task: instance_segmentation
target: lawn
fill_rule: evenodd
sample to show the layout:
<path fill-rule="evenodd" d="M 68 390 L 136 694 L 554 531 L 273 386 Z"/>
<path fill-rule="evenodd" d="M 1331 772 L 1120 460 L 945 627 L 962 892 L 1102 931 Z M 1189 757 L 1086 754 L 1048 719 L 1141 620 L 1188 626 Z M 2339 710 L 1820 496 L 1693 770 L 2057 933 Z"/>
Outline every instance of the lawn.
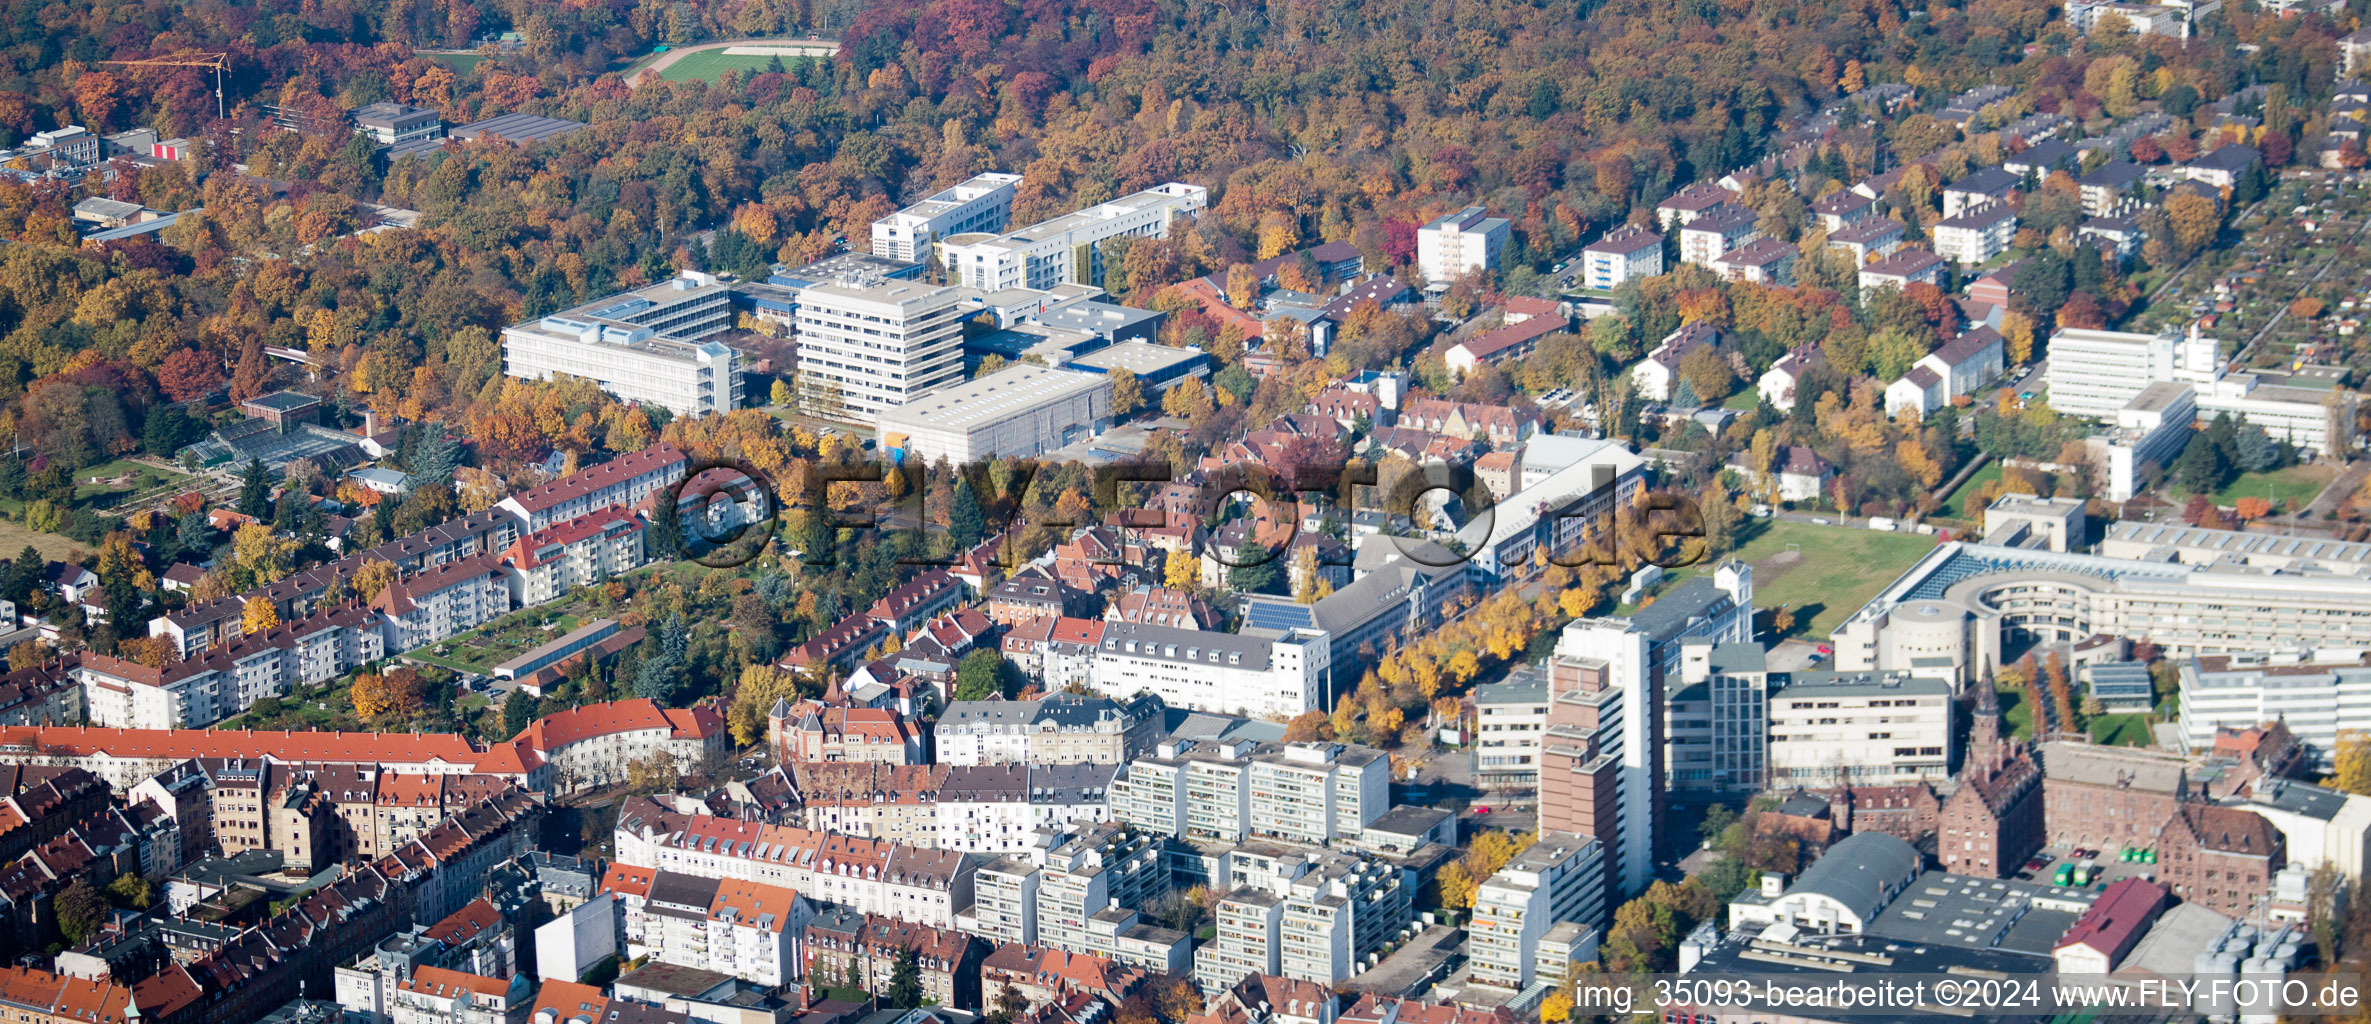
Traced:
<path fill-rule="evenodd" d="M 670 82 L 686 82 L 694 80 L 714 81 L 726 71 L 737 71 L 746 76 L 767 71 L 772 61 L 779 60 L 785 69 L 795 68 L 799 62 L 816 58 L 746 54 L 729 54 L 722 48 L 691 53 L 659 72 L 661 78 Z"/>
<path fill-rule="evenodd" d="M 83 546 L 70 538 L 61 535 L 34 531 L 19 521 L 0 519 L 0 552 L 12 558 L 29 544 L 47 559 L 65 560 L 71 551 Z"/>
<path fill-rule="evenodd" d="M 1945 504 L 1951 515 L 1962 520 L 1973 521 L 1981 510 L 1967 507 L 1979 490 L 1987 483 L 2000 481 L 2003 474 L 2002 463 L 1996 458 L 1974 474 L 1948 498 Z"/>
<path fill-rule="evenodd" d="M 2301 507 L 2316 497 L 2335 475 L 2336 467 L 2318 464 L 2302 464 L 2268 472 L 2244 474 L 2211 495 L 2211 501 L 2220 506 L 2231 507 L 2242 497 L 2269 498 L 2277 507 L 2292 500 Z M 2177 500 L 2185 500 L 2188 495 L 2177 488 L 2174 492 Z"/>
<path fill-rule="evenodd" d="M 579 617 L 572 613 L 553 614 L 560 608 L 542 607 L 517 612 L 454 638 L 428 647 L 404 653 L 407 658 L 467 673 L 485 673 L 505 661 L 567 633 L 579 624 Z"/>
<path fill-rule="evenodd" d="M 2032 710 L 2026 703 L 2026 692 L 2022 687 L 2014 688 L 1996 688 L 1997 700 L 2001 708 L 2002 721 L 2014 738 L 2032 741 L 2034 734 Z"/>
<path fill-rule="evenodd" d="M 2095 743 L 2113 746 L 2149 747 L 2155 744 L 2150 728 L 2150 716 L 2142 713 L 2097 715 L 2091 718 L 2089 724 L 2090 733 Z"/>
<path fill-rule="evenodd" d="M 83 468 L 76 475 L 76 497 L 79 504 L 89 504 L 93 498 L 109 494 L 134 493 L 164 486 L 180 486 L 192 479 L 188 474 L 173 470 L 162 469 L 130 460 L 121 459 L 101 465 Z"/>
<path fill-rule="evenodd" d="M 420 54 L 428 59 L 448 65 L 459 76 L 467 77 L 484 58 L 484 55 L 475 53 L 432 53 L 434 54 Z"/>
<path fill-rule="evenodd" d="M 1720 408 L 1745 412 L 1752 412 L 1757 408 L 1760 398 L 1758 391 L 1752 387 L 1747 387 L 1730 396 Z"/>
<path fill-rule="evenodd" d="M 1755 567 L 1755 604 L 1763 608 L 1782 606 L 1795 610 L 1797 635 L 1822 638 L 1935 546 L 1934 537 L 1910 533 L 1893 533 L 1771 519 L 1751 519 L 1737 527 L 1741 543 L 1731 554 Z M 1710 563 L 1673 573 L 1675 580 L 1710 570 Z"/>

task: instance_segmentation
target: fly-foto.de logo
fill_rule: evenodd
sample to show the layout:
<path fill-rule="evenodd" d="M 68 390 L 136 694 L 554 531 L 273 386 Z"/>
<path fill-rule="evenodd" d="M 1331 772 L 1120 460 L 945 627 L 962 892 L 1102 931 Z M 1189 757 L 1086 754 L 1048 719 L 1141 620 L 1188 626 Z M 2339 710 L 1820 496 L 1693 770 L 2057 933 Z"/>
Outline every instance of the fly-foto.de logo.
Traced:
<path fill-rule="evenodd" d="M 1701 510 L 1689 494 L 1653 489 L 1609 466 L 1589 466 L 1585 484 L 1560 494 L 1517 493 L 1492 503 L 1470 467 L 1437 462 L 1386 469 L 1368 460 L 1281 466 L 1242 462 L 1193 476 L 1189 508 L 1195 520 L 1214 533 L 1237 532 L 1241 541 L 1215 545 L 1212 556 L 1229 569 L 1255 566 L 1281 558 L 1304 529 L 1375 535 L 1362 543 L 1390 542 L 1402 557 L 1436 568 L 1480 561 L 1491 576 L 1519 574 L 1547 565 L 1574 567 L 1636 562 L 1678 569 L 1707 556 Z M 742 459 L 696 461 L 673 489 L 685 558 L 716 569 L 747 564 L 776 544 L 808 565 L 835 565 L 839 531 L 901 532 L 914 537 L 910 552 L 931 552 L 942 529 L 928 521 L 929 495 L 962 477 L 977 495 L 992 493 L 990 462 L 936 470 L 917 461 L 895 466 L 885 461 L 809 462 L 788 476 L 801 482 L 800 492 L 786 500 L 775 477 Z M 1167 461 L 1133 461 L 1086 466 L 1095 508 L 1118 510 L 1108 521 L 1123 534 L 1167 522 L 1167 514 L 1136 506 L 1137 492 L 1174 484 L 1177 476 Z M 850 511 L 833 503 L 836 486 L 890 483 L 895 475 L 899 497 L 871 508 Z M 1005 465 L 1005 493 L 1021 494 L 1053 463 L 1019 460 Z M 805 512 L 808 528 L 800 537 L 783 537 L 786 508 Z M 1049 511 L 1029 521 L 1064 533 L 1093 523 L 1063 521 Z M 1320 545 L 1320 565 L 1350 565 L 1345 545 Z M 899 558 L 902 564 L 953 565 L 955 556 L 915 553 Z M 1003 526 L 1020 525 L 1017 501 Z M 1120 565 L 1116 552 L 1095 561 Z"/>

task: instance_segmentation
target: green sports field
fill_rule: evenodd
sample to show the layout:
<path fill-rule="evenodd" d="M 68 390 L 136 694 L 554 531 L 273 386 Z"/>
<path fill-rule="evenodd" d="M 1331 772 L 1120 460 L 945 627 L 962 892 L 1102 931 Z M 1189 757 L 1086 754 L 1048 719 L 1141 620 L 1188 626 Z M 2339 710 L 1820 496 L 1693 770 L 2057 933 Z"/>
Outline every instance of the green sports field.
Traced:
<path fill-rule="evenodd" d="M 800 62 L 816 59 L 811 57 L 754 55 L 734 55 L 719 49 L 691 53 L 659 72 L 661 79 L 672 82 L 684 82 L 696 80 L 714 81 L 727 71 L 735 71 L 745 76 L 764 72 L 769 66 L 769 62 L 778 59 L 786 70 L 795 68 Z"/>

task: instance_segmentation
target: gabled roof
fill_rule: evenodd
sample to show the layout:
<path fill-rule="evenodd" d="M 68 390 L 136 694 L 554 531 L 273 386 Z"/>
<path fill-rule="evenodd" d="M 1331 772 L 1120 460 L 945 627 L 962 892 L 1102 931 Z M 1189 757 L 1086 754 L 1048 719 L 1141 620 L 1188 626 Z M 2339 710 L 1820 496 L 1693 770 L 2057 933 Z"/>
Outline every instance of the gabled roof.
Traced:
<path fill-rule="evenodd" d="M 1988 167 L 1974 171 L 1944 187 L 1944 191 L 1980 194 L 1988 196 L 1996 196 L 2017 187 L 2021 180 L 2019 176 L 1999 167 Z"/>
<path fill-rule="evenodd" d="M 1881 276 L 1907 278 L 1925 271 L 1945 262 L 1939 257 L 1923 249 L 1905 247 L 1861 268 L 1861 272 Z"/>
<path fill-rule="evenodd" d="M 531 514 L 537 513 L 653 471 L 685 463 L 688 458 L 684 452 L 670 444 L 660 443 L 613 459 L 535 488 L 512 495 L 508 500 Z"/>

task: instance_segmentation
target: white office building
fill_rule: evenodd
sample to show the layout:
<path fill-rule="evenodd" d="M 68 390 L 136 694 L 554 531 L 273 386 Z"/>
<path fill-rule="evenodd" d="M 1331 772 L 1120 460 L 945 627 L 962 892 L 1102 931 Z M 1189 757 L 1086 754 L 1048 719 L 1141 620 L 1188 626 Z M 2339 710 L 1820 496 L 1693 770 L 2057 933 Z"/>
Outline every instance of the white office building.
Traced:
<path fill-rule="evenodd" d="M 1466 927 L 1473 982 L 1495 989 L 1521 991 L 1536 981 L 1536 947 L 1548 931 L 1567 921 L 1597 928 L 1605 915 L 1604 850 L 1595 839 L 1568 832 L 1547 832 L 1476 889 L 1472 922 Z"/>
<path fill-rule="evenodd" d="M 2098 556 L 1967 542 L 1941 544 L 1846 620 L 1833 634 L 1838 669 L 1920 670 L 1922 663 L 1960 665 L 1968 679 L 2003 665 L 2003 651 L 2025 641 L 2072 644 L 2102 633 L 2150 642 L 2174 656 L 2360 647 L 2371 634 L 2371 580 L 2302 559 L 2288 566 L 2286 551 L 2318 544 L 2336 549 L 2338 542 L 2200 530 L 2179 523 L 2115 523 Z M 2181 538 L 2191 534 L 2220 534 L 2230 547 L 2206 565 L 2190 561 Z M 2177 559 L 2115 556 L 2119 550 L 2174 547 Z"/>
<path fill-rule="evenodd" d="M 797 380 L 804 412 L 830 419 L 871 423 L 884 411 L 908 404 L 929 391 L 959 382 L 962 376 L 961 324 L 973 293 L 965 289 L 853 276 L 802 288 L 796 316 Z"/>
<path fill-rule="evenodd" d="M 1778 788 L 1826 788 L 1842 785 L 1892 785 L 1949 780 L 1954 686 L 1944 679 L 1913 677 L 1905 672 L 1799 672 L 1769 699 L 1769 784 Z"/>
<path fill-rule="evenodd" d="M 2107 500 L 2122 503 L 2138 494 L 2149 466 L 2161 471 L 2172 466 L 2194 434 L 2196 404 L 2193 387 L 2171 382 L 2159 382 L 2150 385 L 2116 414 L 2115 428 L 2089 440 L 2095 456 L 2107 469 Z"/>
<path fill-rule="evenodd" d="M 2152 383 L 2169 382 L 2187 385 L 2194 391 L 2195 416 L 2202 421 L 2226 414 L 2309 451 L 2327 451 L 2333 427 L 2350 431 L 2358 396 L 2342 388 L 2309 387 L 2283 383 L 2278 375 L 2226 371 L 2218 340 L 2197 333 L 2153 335 L 2070 329 L 2054 334 L 2049 351 L 2048 402 L 2061 413 L 2114 422 Z"/>
<path fill-rule="evenodd" d="M 1149 691 L 1169 706 L 1283 720 L 1322 707 L 1331 665 L 1325 633 L 1300 627 L 1286 630 L 1252 629 L 1231 633 L 1122 622 L 1106 623 L 1094 668 L 1094 684 L 1102 694 L 1123 700 Z"/>
<path fill-rule="evenodd" d="M 1004 456 L 1025 457 L 1039 456 L 1100 433 L 1111 425 L 1113 385 L 1107 375 L 1021 363 L 971 381 L 934 390 L 906 404 L 882 411 L 876 421 L 883 448 L 932 463 L 944 457 L 952 466 Z"/>
<path fill-rule="evenodd" d="M 961 284 L 987 293 L 1012 288 L 1047 289 L 1062 283 L 1099 284 L 1102 278 L 1100 242 L 1119 237 L 1165 238 L 1174 219 L 1195 214 L 1208 205 L 1207 188 L 1172 182 L 1031 226 L 1001 234 L 973 233 L 948 236 L 938 243 L 942 264 Z M 1076 265 L 1082 252 L 1089 264 Z"/>
<path fill-rule="evenodd" d="M 2290 732 L 2314 751 L 2320 771 L 2334 770 L 2333 754 L 2343 733 L 2371 729 L 2371 667 L 2362 663 L 2360 647 L 2318 652 L 2248 653 L 2190 658 L 2180 662 L 2181 738 L 2186 750 L 2211 753 L 2218 729 L 2244 730 L 2273 721 L 2283 721 Z"/>
<path fill-rule="evenodd" d="M 719 342 L 700 340 L 729 329 L 734 324 L 727 288 L 710 275 L 688 270 L 675 279 L 617 295 L 503 329 L 505 371 L 509 376 L 540 380 L 565 375 L 590 379 L 624 401 L 665 407 L 680 417 L 733 410 L 742 404 L 737 352 Z"/>
<path fill-rule="evenodd" d="M 1417 268 L 1428 283 L 1446 284 L 1474 271 L 1487 270 L 1496 265 L 1511 236 L 1510 223 L 1506 218 L 1490 217 L 1484 207 L 1471 206 L 1437 218 L 1420 228 L 1417 234 Z"/>
<path fill-rule="evenodd" d="M 871 254 L 910 263 L 925 261 L 935 241 L 955 234 L 1002 231 L 1008 226 L 1015 190 L 1023 179 L 1021 175 L 1005 173 L 982 173 L 873 222 Z"/>

